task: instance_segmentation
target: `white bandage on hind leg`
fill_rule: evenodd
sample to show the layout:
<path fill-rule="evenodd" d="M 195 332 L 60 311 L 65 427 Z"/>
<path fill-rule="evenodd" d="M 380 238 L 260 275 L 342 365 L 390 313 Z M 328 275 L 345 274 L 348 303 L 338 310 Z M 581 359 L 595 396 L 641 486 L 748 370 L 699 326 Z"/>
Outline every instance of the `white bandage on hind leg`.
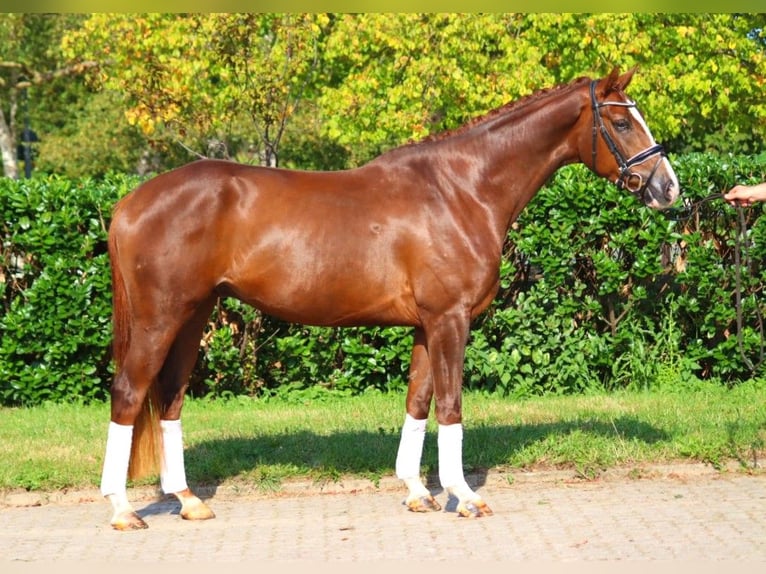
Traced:
<path fill-rule="evenodd" d="M 395 466 L 396 476 L 402 480 L 411 479 L 419 479 L 420 475 L 420 467 L 423 447 L 426 430 L 427 419 L 418 420 L 407 414 L 402 429 L 400 443 Z"/>
<path fill-rule="evenodd" d="M 133 425 L 120 425 L 110 421 L 108 432 L 106 450 L 101 479 L 101 492 L 103 496 L 118 495 L 126 500 L 127 477 L 133 433 Z"/>
<path fill-rule="evenodd" d="M 162 491 L 167 494 L 180 492 L 188 488 L 186 480 L 184 461 L 182 429 L 181 420 L 161 420 L 160 423 L 162 431 L 163 441 L 163 459 L 160 478 Z"/>
<path fill-rule="evenodd" d="M 461 423 L 449 425 L 439 425 L 437 442 L 438 448 L 439 476 L 442 487 L 446 489 L 451 488 L 468 486 L 463 475 L 462 456 L 463 427 Z"/>

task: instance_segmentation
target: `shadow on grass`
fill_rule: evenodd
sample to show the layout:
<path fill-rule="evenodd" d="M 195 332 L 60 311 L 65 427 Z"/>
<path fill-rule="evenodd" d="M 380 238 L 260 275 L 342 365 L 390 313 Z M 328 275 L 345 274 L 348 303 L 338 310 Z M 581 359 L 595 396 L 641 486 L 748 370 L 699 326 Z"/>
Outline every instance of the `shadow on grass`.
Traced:
<path fill-rule="evenodd" d="M 257 488 L 278 490 L 282 477 L 287 474 L 303 476 L 318 483 L 337 480 L 345 474 L 372 478 L 392 474 L 399 441 L 399 432 L 381 429 L 377 432 L 340 432 L 328 435 L 317 434 L 307 430 L 261 437 L 215 439 L 191 446 L 186 451 L 186 468 L 190 483 L 214 489 L 228 479 L 242 476 Z M 588 437 L 651 444 L 669 440 L 669 435 L 664 431 L 633 417 L 620 417 L 608 422 L 589 420 L 523 425 L 479 425 L 465 429 L 463 459 L 466 473 L 471 475 L 471 485 L 476 488 L 485 485 L 488 469 L 509 464 L 515 454 L 534 445 L 576 433 L 586 436 L 577 439 L 587 443 Z M 428 432 L 424 447 L 422 465 L 430 489 L 438 489 L 438 475 L 436 433 Z"/>

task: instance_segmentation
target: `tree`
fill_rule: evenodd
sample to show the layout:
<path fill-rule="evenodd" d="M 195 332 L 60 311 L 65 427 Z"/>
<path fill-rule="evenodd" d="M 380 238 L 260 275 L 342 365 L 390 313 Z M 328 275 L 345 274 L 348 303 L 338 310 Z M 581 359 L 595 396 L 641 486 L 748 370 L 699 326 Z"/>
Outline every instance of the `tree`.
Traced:
<path fill-rule="evenodd" d="M 324 133 L 356 151 L 353 162 L 364 161 L 384 149 L 439 130 L 455 127 L 468 119 L 529 92 L 569 81 L 581 75 L 599 76 L 608 73 L 613 66 L 641 68 L 630 88 L 658 140 L 672 142 L 671 149 L 730 151 L 733 142 L 739 150 L 754 151 L 762 149 L 766 128 L 766 103 L 762 96 L 766 68 L 763 33 L 765 14 L 580 14 L 532 13 L 528 14 L 372 14 L 346 15 L 339 19 L 327 44 L 325 59 L 334 75 L 320 97 Z"/>
<path fill-rule="evenodd" d="M 141 174 L 157 171 L 168 158 L 154 151 L 148 144 L 138 129 L 128 124 L 124 111 L 124 103 L 115 92 L 102 91 L 93 93 L 83 86 L 75 91 L 71 85 L 65 94 L 57 93 L 46 94 L 48 102 L 57 101 L 58 107 L 66 109 L 67 117 L 49 125 L 37 146 L 38 156 L 34 166 L 38 173 L 54 173 L 71 178 L 84 176 L 101 177 L 110 173 Z M 37 123 L 47 119 L 38 112 Z"/>
<path fill-rule="evenodd" d="M 516 30 L 524 16 L 519 14 L 375 14 L 342 15 L 328 38 L 325 59 L 330 78 L 318 102 L 324 118 L 324 133 L 353 150 L 352 159 L 356 164 L 387 148 L 462 124 L 473 116 L 498 106 L 515 97 L 525 95 L 550 82 L 551 75 L 544 67 L 537 65 L 543 55 L 536 46 L 518 41 Z"/>
<path fill-rule="evenodd" d="M 34 86 L 43 86 L 63 77 L 81 74 L 86 70 L 96 66 L 95 62 L 86 60 L 75 63 L 63 62 L 56 48 L 63 28 L 78 16 L 62 16 L 43 14 L 24 14 L 9 13 L 0 15 L 0 43 L 4 48 L 4 60 L 0 62 L 0 154 L 2 158 L 3 172 L 6 177 L 17 179 L 19 174 L 17 159 L 17 143 L 20 135 L 19 116 L 22 94 Z"/>
<path fill-rule="evenodd" d="M 293 115 L 316 69 L 326 16 L 299 14 L 153 14 L 92 14 L 81 29 L 69 34 L 65 40 L 67 53 L 85 60 L 111 61 L 112 65 L 101 68 L 97 83 L 103 88 L 124 93 L 127 105 L 126 116 L 148 137 L 164 145 L 181 145 L 193 155 L 233 157 L 247 161 L 254 159 L 267 165 L 276 165 L 279 143 L 289 118 Z"/>
<path fill-rule="evenodd" d="M 93 83 L 111 94 L 130 122 L 160 151 L 185 150 L 177 162 L 200 156 L 222 156 L 253 163 L 277 164 L 279 155 L 292 167 L 332 168 L 358 165 L 384 150 L 463 123 L 509 101 L 583 75 L 602 76 L 616 67 L 640 66 L 630 90 L 658 139 L 672 151 L 759 152 L 766 134 L 766 102 L 761 98 L 766 70 L 764 34 L 765 14 L 557 13 L 456 14 L 370 13 L 366 14 L 92 14 L 63 41 L 66 58 L 101 62 Z"/>
<path fill-rule="evenodd" d="M 766 103 L 762 97 L 766 66 L 763 38 L 765 14 L 712 14 L 704 13 L 664 14 L 632 13 L 625 14 L 532 14 L 527 17 L 523 32 L 524 39 L 540 47 L 546 54 L 545 66 L 554 72 L 555 82 L 566 81 L 583 72 L 605 73 L 613 65 L 627 66 L 638 65 L 640 70 L 631 85 L 631 92 L 639 102 L 658 140 L 668 142 L 670 150 L 727 152 L 735 149 L 752 152 L 762 149 L 766 127 Z"/>

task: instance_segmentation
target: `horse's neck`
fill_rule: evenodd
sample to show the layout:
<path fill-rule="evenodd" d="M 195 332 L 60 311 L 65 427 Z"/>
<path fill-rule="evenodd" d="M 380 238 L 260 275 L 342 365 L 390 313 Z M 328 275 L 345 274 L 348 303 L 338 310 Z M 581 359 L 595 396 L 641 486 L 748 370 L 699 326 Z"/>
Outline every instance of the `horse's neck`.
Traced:
<path fill-rule="evenodd" d="M 461 143 L 462 149 L 474 150 L 472 159 L 480 166 L 478 170 L 481 174 L 475 192 L 485 203 L 490 204 L 497 218 L 496 224 L 498 231 L 504 234 L 522 210 L 557 169 L 564 165 L 580 161 L 576 135 L 573 131 L 585 105 L 582 95 L 573 91 L 549 96 L 529 105 L 526 109 L 499 115 L 474 127 L 462 136 L 471 144 Z"/>

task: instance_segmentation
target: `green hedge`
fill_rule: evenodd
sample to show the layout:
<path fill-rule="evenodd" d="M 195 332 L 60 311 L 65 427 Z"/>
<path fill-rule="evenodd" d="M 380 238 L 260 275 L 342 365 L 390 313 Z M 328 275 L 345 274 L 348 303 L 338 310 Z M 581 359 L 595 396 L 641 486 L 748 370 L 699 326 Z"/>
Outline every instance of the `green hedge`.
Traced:
<path fill-rule="evenodd" d="M 575 393 L 590 389 L 641 388 L 694 383 L 703 378 L 730 384 L 763 374 L 757 306 L 763 292 L 766 224 L 761 204 L 745 210 L 749 266 L 742 271 L 742 315 L 741 346 L 736 317 L 734 256 L 739 213 L 719 200 L 705 203 L 686 217 L 652 211 L 577 165 L 560 170 L 532 201 L 508 235 L 501 269 L 502 287 L 492 307 L 476 320 L 466 356 L 465 383 L 468 387 L 515 396 L 546 393 Z M 136 177 L 114 176 L 101 181 L 52 178 L 14 181 L 0 178 L 0 211 L 4 220 L 0 283 L 4 294 L 0 311 L 0 404 L 31 405 L 47 401 L 86 401 L 106 398 L 112 375 L 109 349 L 111 334 L 110 281 L 105 242 L 112 204 L 140 182 Z M 330 329 L 287 324 L 265 316 L 230 298 L 219 304 L 204 335 L 189 391 L 195 395 L 282 394 L 304 396 L 327 388 L 346 393 L 360 393 L 368 389 L 399 390 L 406 386 L 412 332 L 402 328 Z M 699 154 L 672 158 L 686 198 L 693 201 L 738 184 L 764 180 L 764 157 L 721 157 Z"/>
<path fill-rule="evenodd" d="M 85 400 L 104 398 L 110 379 L 111 302 L 108 257 L 106 253 L 106 233 L 112 203 L 138 181 L 124 178 L 106 182 L 79 181 L 52 178 L 24 180 L 0 179 L 0 210 L 3 222 L 3 234 L 0 283 L 4 291 L 0 313 L 0 403 L 5 404 L 37 404 L 44 401 Z"/>

